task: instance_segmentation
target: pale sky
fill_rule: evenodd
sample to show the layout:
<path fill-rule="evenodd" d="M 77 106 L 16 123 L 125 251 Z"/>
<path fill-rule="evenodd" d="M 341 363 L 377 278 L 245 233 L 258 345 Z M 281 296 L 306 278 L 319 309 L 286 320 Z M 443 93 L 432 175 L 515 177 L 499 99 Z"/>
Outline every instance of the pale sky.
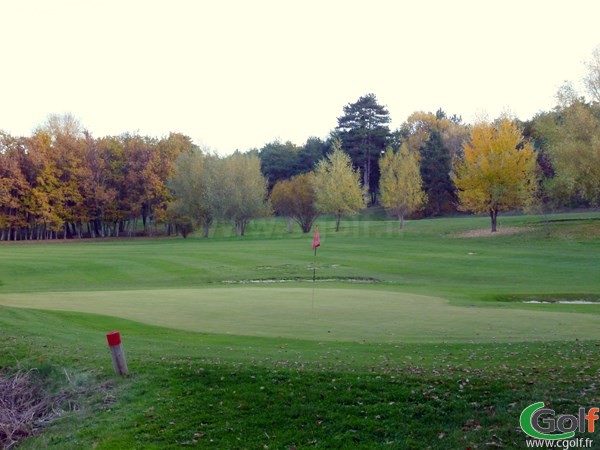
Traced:
<path fill-rule="evenodd" d="M 555 105 L 554 94 L 564 80 L 572 80 L 577 88 L 594 47 L 600 44 L 600 0 L 541 1 L 515 0 L 392 1 L 262 0 L 79 1 L 5 1 L 0 4 L 0 129 L 15 135 L 28 135 L 52 113 L 72 113 L 95 137 L 133 132 L 159 137 L 174 131 L 186 134 L 198 144 L 226 155 L 237 148 L 244 151 L 277 139 L 302 145 L 309 136 L 325 137 L 336 125 L 345 105 L 372 91 L 392 116 L 391 129 L 396 129 L 413 111 L 435 111 L 440 107 L 468 122 L 485 112 L 491 119 L 506 111 L 524 120 Z"/>

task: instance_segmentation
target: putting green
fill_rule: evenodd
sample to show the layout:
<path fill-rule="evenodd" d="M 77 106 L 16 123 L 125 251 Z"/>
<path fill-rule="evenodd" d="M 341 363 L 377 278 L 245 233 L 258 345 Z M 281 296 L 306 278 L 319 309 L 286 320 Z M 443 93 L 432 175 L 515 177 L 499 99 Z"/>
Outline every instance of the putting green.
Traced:
<path fill-rule="evenodd" d="M 318 289 L 313 302 L 312 288 L 282 287 L 229 287 L 218 288 L 110 291 L 5 294 L 0 296 L 0 304 L 15 307 L 86 312 L 125 318 L 145 323 L 179 329 L 209 333 L 325 340 L 384 342 L 389 343 L 412 342 L 470 342 L 552 340 L 598 338 L 598 316 L 594 314 L 551 312 L 542 306 L 539 311 L 505 308 L 455 306 L 440 298 L 380 290 Z"/>

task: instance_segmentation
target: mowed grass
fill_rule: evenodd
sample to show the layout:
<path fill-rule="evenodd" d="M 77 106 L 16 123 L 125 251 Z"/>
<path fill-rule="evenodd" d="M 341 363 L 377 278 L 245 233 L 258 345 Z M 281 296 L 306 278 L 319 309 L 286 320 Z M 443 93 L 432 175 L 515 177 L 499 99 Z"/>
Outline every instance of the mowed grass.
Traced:
<path fill-rule="evenodd" d="M 0 297 L 0 304 L 11 306 L 53 310 L 88 312 L 130 319 L 144 323 L 184 330 L 217 334 L 274 337 L 310 340 L 399 343 L 408 342 L 508 342 L 547 340 L 556 340 L 558 328 L 560 339 L 587 339 L 600 337 L 598 326 L 600 305 L 576 305 L 570 312 L 562 311 L 553 305 L 536 305 L 528 309 L 451 305 L 445 299 L 396 292 L 389 290 L 324 288 L 277 287 L 238 287 L 224 288 L 65 292 L 6 294 Z"/>
<path fill-rule="evenodd" d="M 254 223 L 247 237 L 235 238 L 224 225 L 210 238 L 111 241 L 0 245 L 0 305 L 0 341 L 0 367 L 7 372 L 33 369 L 50 392 L 69 391 L 72 411 L 48 426 L 43 434 L 26 442 L 23 448 L 266 448 L 523 448 L 525 439 L 518 426 L 519 412 L 533 402 L 544 401 L 560 413 L 574 414 L 579 406 L 597 406 L 600 400 L 597 388 L 600 330 L 596 327 L 600 305 L 524 304 L 521 299 L 599 299 L 600 213 L 580 214 L 501 218 L 500 226 L 533 228 L 525 233 L 506 236 L 459 238 L 463 231 L 489 227 L 486 218 L 462 218 L 413 221 L 401 232 L 395 222 L 366 216 L 344 222 L 339 234 L 328 220 L 319 221 L 322 245 L 317 256 L 317 279 L 313 301 L 311 235 L 287 234 L 285 222 L 274 218 Z M 132 375 L 124 380 L 113 376 L 104 334 L 114 328 L 122 332 Z M 287 280 L 283 283 L 248 284 L 260 280 Z M 598 433 L 583 435 L 600 440 Z"/>
<path fill-rule="evenodd" d="M 551 216 L 507 217 L 501 219 L 500 226 L 534 226 L 534 231 L 516 235 L 473 238 L 454 237 L 464 230 L 490 228 L 487 218 L 452 218 L 409 222 L 404 230 L 399 230 L 396 221 L 375 221 L 356 219 L 343 221 L 341 231 L 335 234 L 332 221 L 319 221 L 322 245 L 316 260 L 318 279 L 372 279 L 381 281 L 374 287 L 458 300 L 483 300 L 504 294 L 598 293 L 600 283 L 597 276 L 600 235 L 599 213 Z M 227 281 L 312 279 L 313 254 L 310 250 L 313 235 L 287 234 L 284 220 L 270 219 L 254 222 L 244 238 L 230 237 L 219 227 L 213 239 L 150 239 L 38 244 L 0 244 L 0 293 L 66 291 L 90 291 L 221 286 Z"/>
<path fill-rule="evenodd" d="M 560 341 L 544 343 L 420 344 L 352 343 L 191 333 L 88 314 L 5 308 L 0 316 L 0 327 L 4 351 L 0 353 L 0 365 L 32 371 L 51 393 L 60 390 L 69 393 L 68 401 L 57 406 L 67 411 L 40 435 L 25 442 L 23 448 L 79 449 L 84 448 L 128 449 L 133 448 L 305 448 L 315 446 L 322 448 L 523 448 L 525 439 L 517 428 L 521 409 L 540 399 L 563 414 L 599 404 L 597 341 Z M 125 379 L 114 376 L 104 340 L 105 329 L 122 329 L 131 375 Z M 584 435 L 599 440 L 599 433 Z"/>

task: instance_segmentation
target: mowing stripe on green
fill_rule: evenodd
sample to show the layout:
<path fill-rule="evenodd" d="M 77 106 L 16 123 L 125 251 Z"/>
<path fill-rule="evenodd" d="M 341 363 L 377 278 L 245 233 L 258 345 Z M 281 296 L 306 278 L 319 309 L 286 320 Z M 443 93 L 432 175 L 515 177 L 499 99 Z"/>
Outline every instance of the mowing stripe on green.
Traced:
<path fill-rule="evenodd" d="M 0 305 L 43 309 L 88 312 L 124 318 L 150 324 L 185 330 L 219 334 L 279 337 L 318 340 L 360 341 L 390 343 L 415 342 L 477 342 L 546 341 L 560 339 L 596 339 L 600 337 L 597 314 L 574 313 L 552 311 L 553 305 L 539 305 L 539 310 L 506 308 L 460 306 L 451 304 L 441 298 L 373 289 L 363 290 L 333 288 L 316 290 L 313 310 L 312 288 L 284 287 L 233 287 L 219 288 L 67 292 L 8 294 L 0 295 Z M 591 304 L 588 308 L 600 308 Z"/>

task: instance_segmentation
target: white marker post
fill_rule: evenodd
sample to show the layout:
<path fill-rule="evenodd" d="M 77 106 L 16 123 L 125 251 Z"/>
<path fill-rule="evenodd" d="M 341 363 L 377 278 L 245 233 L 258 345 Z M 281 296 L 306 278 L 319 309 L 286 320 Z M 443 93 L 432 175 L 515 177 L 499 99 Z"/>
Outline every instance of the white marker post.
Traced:
<path fill-rule="evenodd" d="M 111 353 L 114 367 L 116 374 L 124 376 L 128 374 L 128 369 L 120 336 L 120 333 L 117 331 L 113 331 L 106 335 Z"/>

